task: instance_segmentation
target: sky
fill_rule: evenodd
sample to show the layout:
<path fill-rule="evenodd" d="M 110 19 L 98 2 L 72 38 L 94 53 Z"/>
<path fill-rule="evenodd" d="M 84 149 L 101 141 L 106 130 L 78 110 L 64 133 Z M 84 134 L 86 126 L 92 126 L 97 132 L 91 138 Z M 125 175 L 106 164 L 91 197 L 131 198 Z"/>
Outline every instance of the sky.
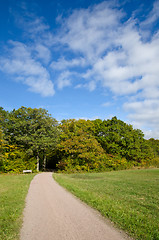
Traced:
<path fill-rule="evenodd" d="M 88 0 L 23 0 L 0 0 L 0 106 L 9 111 L 20 108 L 22 106 L 34 108 L 45 108 L 55 118 L 59 121 L 63 119 L 110 119 L 114 116 L 121 120 L 142 130 L 147 139 L 152 138 L 159 139 L 159 17 L 159 0 L 114 0 L 110 1 Z"/>

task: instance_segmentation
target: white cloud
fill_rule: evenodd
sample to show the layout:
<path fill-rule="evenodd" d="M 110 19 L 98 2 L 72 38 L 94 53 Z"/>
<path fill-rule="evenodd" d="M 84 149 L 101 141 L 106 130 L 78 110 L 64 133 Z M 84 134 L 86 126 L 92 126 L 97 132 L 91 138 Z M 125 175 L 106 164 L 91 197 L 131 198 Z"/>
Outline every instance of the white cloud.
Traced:
<path fill-rule="evenodd" d="M 142 101 L 140 101 L 128 102 L 124 104 L 124 109 L 129 112 L 129 115 L 128 116 L 130 120 L 132 120 L 133 125 L 138 126 L 138 128 L 142 128 L 145 133 L 146 138 L 154 136 L 152 137 L 156 138 L 155 137 L 159 138 L 159 126 L 158 122 L 159 116 L 159 97 L 158 95 L 158 99 L 146 99 Z M 155 135 L 150 135 L 153 133 Z"/>
<path fill-rule="evenodd" d="M 96 82 L 94 81 L 89 81 L 88 85 L 87 83 L 87 89 L 88 87 L 89 91 L 94 91 L 96 88 Z"/>
<path fill-rule="evenodd" d="M 41 63 L 32 58 L 30 50 L 26 45 L 19 42 L 16 42 L 10 41 L 10 48 L 8 51 L 8 56 L 10 57 L 1 57 L 0 60 L 0 69 L 8 74 L 11 74 L 17 80 L 22 82 L 28 86 L 29 86 L 29 90 L 34 92 L 39 93 L 43 96 L 50 96 L 54 95 L 54 86 L 51 80 L 50 81 L 50 76 L 47 70 L 41 64 Z"/>
<path fill-rule="evenodd" d="M 146 36 L 147 29 L 144 30 L 143 26 L 145 24 L 151 24 L 158 20 L 159 16 L 158 11 L 159 5 L 159 1 L 156 1 L 153 6 L 153 9 L 144 22 L 137 25 L 138 21 L 132 17 L 125 22 L 123 20 L 124 15 L 123 11 L 113 7 L 106 2 L 94 6 L 86 9 L 75 10 L 68 18 L 63 20 L 62 33 L 59 37 L 60 39 L 60 43 L 75 54 L 75 61 L 78 62 L 77 60 L 78 56 L 84 58 L 89 68 L 85 68 L 81 74 L 82 80 L 86 79 L 84 84 L 84 82 L 76 84 L 76 88 L 86 87 L 90 90 L 95 90 L 97 84 L 101 83 L 104 88 L 108 88 L 116 96 L 130 96 L 136 99 L 136 107 L 132 108 L 131 103 L 127 103 L 127 108 L 124 103 L 124 109 L 129 112 L 130 111 L 129 117 L 135 124 L 146 126 L 150 126 L 157 129 L 159 125 L 156 120 L 154 124 L 154 115 L 157 120 L 158 118 L 158 106 L 153 103 L 151 107 L 146 103 L 153 101 L 158 101 L 159 93 L 159 32 L 155 32 L 148 40 L 144 37 L 144 31 Z M 54 65 L 62 70 L 62 64 L 66 67 L 70 67 L 73 60 L 69 63 L 68 63 L 61 59 Z"/>
<path fill-rule="evenodd" d="M 31 40 L 31 44 L 26 45 L 18 42 L 9 42 L 12 46 L 7 57 L 1 57 L 0 62 L 0 69 L 18 77 L 18 79 L 27 85 L 31 91 L 38 92 L 45 96 L 54 95 L 54 88 L 49 72 L 50 68 L 56 79 L 57 88 L 61 89 L 71 85 L 76 88 L 86 88 L 90 91 L 94 91 L 97 85 L 109 90 L 117 97 L 131 97 L 132 102 L 129 101 L 123 105 L 124 110 L 129 113 L 129 119 L 137 126 L 144 126 L 147 131 L 147 135 L 153 133 L 154 129 L 159 130 L 159 125 L 157 121 L 159 114 L 158 110 L 159 106 L 157 103 L 159 99 L 159 29 L 152 29 L 159 18 L 159 0 L 154 2 L 152 11 L 147 16 L 143 22 L 138 19 L 134 19 L 133 15 L 126 21 L 124 10 L 119 9 L 119 5 L 115 5 L 115 1 L 105 1 L 85 9 L 74 10 L 67 18 L 59 17 L 57 19 L 61 25 L 58 33 L 53 35 L 48 25 L 43 18 L 27 13 L 24 18 L 20 23 Z M 44 68 L 43 63 L 48 66 Z M 148 125 L 152 128 L 148 130 Z"/>
<path fill-rule="evenodd" d="M 50 29 L 49 25 L 46 22 L 45 24 L 45 19 L 42 17 L 38 17 L 33 13 L 29 11 L 28 10 L 26 5 L 25 8 L 22 9 L 17 12 L 16 13 L 13 9 L 11 12 L 12 15 L 14 16 L 16 24 L 18 27 L 23 29 L 23 33 L 27 34 L 27 37 L 31 37 L 34 38 L 35 36 L 42 35 L 42 34 Z"/>
<path fill-rule="evenodd" d="M 53 46 L 56 42 L 56 36 L 51 32 L 50 27 L 46 21 L 46 20 L 44 17 L 40 16 L 38 16 L 35 14 L 36 10 L 34 12 L 29 10 L 29 5 L 25 0 L 24 4 L 23 2 L 20 3 L 16 2 L 14 8 L 10 8 L 10 14 L 13 16 L 17 27 L 22 30 L 22 36 L 24 37 L 26 41 L 30 41 L 29 40 L 36 45 L 40 44 L 44 46 L 44 45 L 49 47 Z M 15 9 L 17 9 L 16 7 L 18 6 L 18 10 Z"/>
<path fill-rule="evenodd" d="M 112 103 L 110 102 L 106 102 L 101 105 L 104 107 L 108 107 L 112 105 Z"/>
<path fill-rule="evenodd" d="M 96 82 L 92 80 L 93 81 L 89 81 L 88 83 L 81 84 L 77 84 L 75 87 L 75 89 L 79 89 L 84 88 L 90 91 L 91 92 L 95 90 L 96 88 Z"/>
<path fill-rule="evenodd" d="M 47 30 L 49 29 L 49 25 L 48 25 L 44 23 L 44 19 L 42 18 L 37 18 L 36 16 L 36 19 L 33 15 L 33 20 L 26 22 L 25 23 L 27 28 L 27 32 L 31 32 L 30 33 L 35 35 L 38 34 L 42 33 Z"/>
<path fill-rule="evenodd" d="M 136 116 L 135 119 L 137 119 L 141 121 L 145 121 L 145 120 L 149 121 L 149 124 L 153 124 L 152 125 L 157 123 L 158 125 L 159 111 L 159 99 L 154 99 L 156 100 L 151 99 L 151 100 L 138 101 L 134 102 L 125 103 L 124 106 L 126 110 L 133 112 L 135 112 Z M 135 115 L 131 113 L 130 116 L 131 117 L 133 117 Z"/>
<path fill-rule="evenodd" d="M 51 67 L 56 70 L 64 70 L 68 68 L 72 68 L 77 67 L 83 66 L 82 67 L 86 65 L 86 60 L 83 58 L 76 58 L 78 59 L 74 58 L 76 59 L 67 60 L 63 57 L 60 58 L 56 61 L 54 61 L 51 63 Z"/>
<path fill-rule="evenodd" d="M 123 13 L 114 9 L 109 8 L 108 3 L 104 2 L 103 3 L 96 5 L 92 8 L 78 10 L 74 11 L 70 17 L 64 21 L 61 34 L 59 37 L 59 41 L 63 44 L 67 44 L 69 48 L 74 51 L 83 53 L 84 56 L 88 58 L 90 62 L 95 61 L 97 57 L 99 57 L 107 47 L 110 47 L 112 40 L 112 36 L 113 38 L 115 33 L 114 30 L 118 25 L 120 19 L 123 15 Z"/>
<path fill-rule="evenodd" d="M 65 19 L 62 30 L 64 31 L 60 42 L 68 45 L 69 49 L 78 53 L 82 53 L 88 64 L 92 67 L 84 74 L 82 76 L 92 81 L 92 78 L 102 82 L 103 86 L 110 88 L 114 94 L 123 95 L 135 94 L 138 90 L 146 93 L 148 84 L 146 79 L 150 76 L 154 77 L 159 75 L 159 67 L 158 69 L 159 61 L 159 36 L 157 35 L 148 42 L 143 42 L 139 31 L 135 25 L 135 21 L 132 19 L 125 23 L 120 22 L 124 14 L 117 9 L 110 8 L 110 6 L 105 2 L 88 9 L 76 11 L 67 19 Z M 75 59 L 68 62 L 61 58 L 58 62 L 54 62 L 54 66 L 60 69 L 72 66 L 74 61 L 78 64 L 77 55 Z"/>
<path fill-rule="evenodd" d="M 63 88 L 71 85 L 71 73 L 68 71 L 64 71 L 66 72 L 62 72 L 58 78 L 57 81 L 57 85 L 59 89 L 63 89 Z"/>
<path fill-rule="evenodd" d="M 159 128 L 157 129 L 149 130 L 151 129 L 147 130 L 145 128 L 144 133 L 144 137 L 147 139 L 154 138 L 155 139 L 159 139 Z"/>
<path fill-rule="evenodd" d="M 33 77 L 29 77 L 24 79 L 24 83 L 29 86 L 29 90 L 33 92 L 39 93 L 43 96 L 45 97 L 52 96 L 54 95 L 55 91 L 54 91 L 52 82 L 46 78 L 38 77 L 39 78 Z"/>
<path fill-rule="evenodd" d="M 154 2 L 152 11 L 150 12 L 146 20 L 144 22 L 143 21 L 141 25 L 147 27 L 149 26 L 159 19 L 159 0 L 158 0 Z"/>
<path fill-rule="evenodd" d="M 51 59 L 51 53 L 49 49 L 50 48 L 48 48 L 45 46 L 41 44 L 37 44 L 35 47 L 35 49 L 37 53 L 37 58 L 39 59 L 40 58 L 45 64 L 49 63 L 49 62 Z"/>

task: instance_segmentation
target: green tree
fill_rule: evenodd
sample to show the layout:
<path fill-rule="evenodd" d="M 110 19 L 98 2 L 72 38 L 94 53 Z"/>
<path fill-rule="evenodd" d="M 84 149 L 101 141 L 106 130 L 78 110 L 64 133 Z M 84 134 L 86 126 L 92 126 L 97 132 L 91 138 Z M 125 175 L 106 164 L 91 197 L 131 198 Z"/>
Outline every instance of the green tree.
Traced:
<path fill-rule="evenodd" d="M 32 169 L 34 172 L 36 169 L 36 157 L 28 158 L 28 156 L 24 150 L 14 145 L 9 144 L 5 143 L 3 149 L 3 172 L 10 172 L 23 173 L 21 172 L 25 169 Z"/>
<path fill-rule="evenodd" d="M 0 125 L 0 171 L 2 171 L 3 167 L 3 138 L 2 129 Z"/>
<path fill-rule="evenodd" d="M 95 167 L 94 164 L 96 160 L 97 156 L 104 154 L 104 152 L 102 148 L 98 142 L 92 134 L 92 133 L 94 129 L 94 125 L 92 121 L 88 120 L 81 119 L 77 120 L 73 119 L 68 119 L 70 120 L 63 120 L 59 126 L 61 133 L 61 142 L 58 144 L 57 149 L 57 157 L 59 161 L 58 162 L 57 167 L 62 170 L 74 169 L 75 170 L 84 170 L 89 171 L 87 170 L 92 169 Z"/>
<path fill-rule="evenodd" d="M 70 172 L 75 171 L 104 171 L 108 169 L 123 169 L 127 167 L 127 163 L 125 159 L 119 156 L 115 156 L 111 154 L 107 154 L 107 153 L 101 145 L 99 139 L 101 132 L 101 128 L 103 121 L 99 119 L 93 121 L 80 119 L 78 120 L 72 119 L 67 120 L 63 120 L 59 127 L 61 131 L 61 140 L 57 147 L 57 154 L 58 162 L 57 167 L 61 170 Z"/>
<path fill-rule="evenodd" d="M 66 120 L 62 120 L 60 125 L 59 126 L 60 129 L 62 133 L 61 138 L 63 139 L 67 139 L 73 136 L 83 134 L 81 133 L 86 133 L 88 135 L 93 135 L 95 134 L 91 134 L 95 131 L 94 128 L 94 123 L 90 120 L 79 119 L 79 120 L 72 119 L 68 119 Z"/>
<path fill-rule="evenodd" d="M 137 129 L 133 129 L 132 125 L 129 125 L 122 121 L 117 119 L 118 118 L 114 117 L 110 120 L 105 120 L 99 125 L 98 130 L 96 136 L 98 140 L 107 153 L 120 155 L 120 156 L 124 157 L 129 161 L 133 161 L 137 163 L 141 163 L 144 159 L 145 160 L 149 161 L 152 157 L 152 152 L 149 146 L 144 138 L 144 135 L 141 130 Z"/>
<path fill-rule="evenodd" d="M 55 119 L 51 117 L 47 110 L 40 108 L 38 109 L 34 108 L 35 109 L 30 108 L 22 107 L 17 110 L 14 110 L 9 113 L 9 117 L 4 125 L 4 130 L 6 141 L 7 139 L 10 144 L 14 144 L 26 150 L 27 154 L 31 156 L 36 156 L 37 160 L 37 172 L 39 169 L 43 165 L 44 169 L 46 166 L 46 157 L 48 149 L 52 149 L 53 150 L 58 142 L 60 133 L 57 127 L 58 123 Z M 41 166 L 40 165 L 41 162 Z"/>
<path fill-rule="evenodd" d="M 4 170 L 3 169 L 3 150 L 4 146 L 3 131 L 2 127 L 3 119 L 3 115 L 5 111 L 4 112 L 3 108 L 0 108 L 0 171 Z"/>
<path fill-rule="evenodd" d="M 159 140 L 158 139 L 150 138 L 148 141 L 148 142 L 152 149 L 154 153 L 155 157 L 159 157 Z"/>
<path fill-rule="evenodd" d="M 61 141 L 58 145 L 58 151 L 61 157 L 61 158 L 57 166 L 60 170 L 68 170 L 72 169 L 79 170 L 84 170 L 88 171 L 93 169 L 97 166 L 95 164 L 97 160 L 101 155 L 102 158 L 104 154 L 105 154 L 103 149 L 98 142 L 94 137 L 83 132 L 84 133 L 78 134 L 80 135 L 75 135 L 65 140 Z"/>

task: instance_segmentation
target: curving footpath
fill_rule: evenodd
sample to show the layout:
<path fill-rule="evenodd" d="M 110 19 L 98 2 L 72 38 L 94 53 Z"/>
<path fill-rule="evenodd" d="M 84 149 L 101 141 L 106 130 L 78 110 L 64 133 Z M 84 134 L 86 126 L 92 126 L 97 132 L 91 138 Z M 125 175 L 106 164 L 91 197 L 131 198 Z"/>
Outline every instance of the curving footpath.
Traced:
<path fill-rule="evenodd" d="M 35 176 L 31 183 L 28 194 L 26 200 L 26 206 L 24 210 L 24 214 L 23 225 L 21 230 L 20 239 L 23 240 L 123 240 L 128 238 L 125 234 L 112 227 L 99 213 L 86 205 L 64 189 L 55 182 L 52 177 L 52 173 L 42 173 Z"/>

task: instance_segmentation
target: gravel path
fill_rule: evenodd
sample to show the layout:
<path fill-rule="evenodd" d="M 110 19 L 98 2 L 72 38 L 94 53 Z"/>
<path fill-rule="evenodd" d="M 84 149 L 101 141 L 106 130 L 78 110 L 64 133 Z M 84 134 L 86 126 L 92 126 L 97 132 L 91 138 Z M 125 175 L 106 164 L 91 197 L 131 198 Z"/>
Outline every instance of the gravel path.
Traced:
<path fill-rule="evenodd" d="M 35 176 L 31 183 L 27 197 L 26 202 L 26 206 L 24 212 L 23 226 L 21 230 L 21 240 L 121 240 L 128 239 L 124 234 L 115 229 L 98 213 L 79 200 L 71 194 L 61 187 L 54 181 L 52 177 L 52 173 L 42 173 Z"/>

